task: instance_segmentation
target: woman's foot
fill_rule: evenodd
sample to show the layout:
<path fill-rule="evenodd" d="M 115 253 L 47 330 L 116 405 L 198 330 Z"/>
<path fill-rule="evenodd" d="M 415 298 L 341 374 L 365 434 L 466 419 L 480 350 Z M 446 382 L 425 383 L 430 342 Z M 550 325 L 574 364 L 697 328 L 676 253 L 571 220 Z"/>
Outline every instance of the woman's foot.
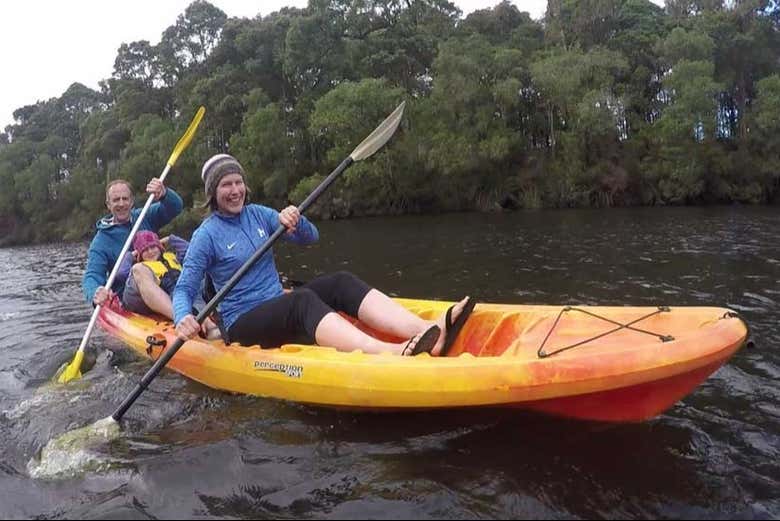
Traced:
<path fill-rule="evenodd" d="M 441 331 L 438 325 L 432 325 L 425 331 L 411 338 L 403 348 L 401 352 L 401 356 L 415 356 L 424 352 L 431 353 L 436 343 Z"/>
<path fill-rule="evenodd" d="M 448 333 L 447 320 L 447 314 L 446 312 L 440 316 L 436 323 L 441 328 L 441 333 L 432 351 L 432 355 L 437 356 L 441 354 Z M 452 306 L 450 314 L 450 325 L 455 323 L 458 319 L 466 306 L 470 302 L 470 297 L 466 296 L 460 301 L 453 306 Z"/>

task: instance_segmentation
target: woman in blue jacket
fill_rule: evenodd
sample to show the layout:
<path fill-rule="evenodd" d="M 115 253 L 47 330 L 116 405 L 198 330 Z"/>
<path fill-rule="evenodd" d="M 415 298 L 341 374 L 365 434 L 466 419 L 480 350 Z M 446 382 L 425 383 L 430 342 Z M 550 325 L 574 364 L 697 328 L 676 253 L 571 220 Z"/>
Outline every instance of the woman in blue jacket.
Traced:
<path fill-rule="evenodd" d="M 343 272 L 322 276 L 289 293 L 283 291 L 273 257 L 270 251 L 253 266 L 224 298 L 219 307 L 226 342 L 274 347 L 287 343 L 328 345 L 344 351 L 361 350 L 370 353 L 389 352 L 406 355 L 440 351 L 445 335 L 440 334 L 446 322 L 442 316 L 441 325 L 423 320 L 350 273 Z M 202 173 L 210 214 L 194 233 L 173 297 L 174 319 L 177 334 L 184 339 L 194 337 L 201 328 L 190 311 L 202 279 L 208 273 L 218 292 L 232 276 L 281 224 L 287 229 L 286 240 L 303 245 L 314 243 L 319 239 L 317 228 L 292 205 L 279 212 L 264 206 L 246 203 L 245 173 L 239 162 L 228 154 L 217 154 L 204 163 Z M 363 332 L 337 313 L 344 312 L 376 330 L 408 341 L 396 344 L 379 340 Z M 457 318 L 466 303 L 466 298 L 452 310 L 451 315 Z"/>

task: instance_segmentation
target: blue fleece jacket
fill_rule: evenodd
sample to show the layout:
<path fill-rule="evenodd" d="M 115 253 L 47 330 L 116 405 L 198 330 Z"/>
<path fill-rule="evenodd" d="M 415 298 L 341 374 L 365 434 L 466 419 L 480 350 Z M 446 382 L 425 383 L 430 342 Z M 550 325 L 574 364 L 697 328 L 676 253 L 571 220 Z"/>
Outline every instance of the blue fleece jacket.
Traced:
<path fill-rule="evenodd" d="M 105 285 L 109 275 L 114 266 L 134 224 L 141 212 L 141 207 L 131 210 L 131 218 L 128 223 L 114 224 L 112 215 L 108 215 L 97 221 L 96 226 L 97 232 L 89 247 L 86 269 L 82 281 L 82 291 L 87 302 L 91 303 L 94 295 L 98 287 Z M 140 226 L 139 230 L 150 230 L 156 232 L 175 218 L 183 210 L 183 199 L 173 190 L 167 187 L 165 196 L 158 202 L 151 205 Z M 121 295 L 125 284 L 125 279 L 117 277 L 112 286 L 113 291 Z"/>
<path fill-rule="evenodd" d="M 191 311 L 194 299 L 206 274 L 210 275 L 216 290 L 220 290 L 257 249 L 261 247 L 280 225 L 279 214 L 276 210 L 260 205 L 251 204 L 245 206 L 238 215 L 232 216 L 215 213 L 206 218 L 193 235 L 173 297 L 174 321 L 176 325 Z M 220 303 L 219 310 L 224 326 L 229 329 L 240 316 L 267 300 L 281 295 L 283 291 L 271 249 L 250 269 Z M 283 238 L 294 243 L 304 245 L 316 242 L 319 237 L 317 228 L 302 215 L 294 234 L 283 234 Z"/>

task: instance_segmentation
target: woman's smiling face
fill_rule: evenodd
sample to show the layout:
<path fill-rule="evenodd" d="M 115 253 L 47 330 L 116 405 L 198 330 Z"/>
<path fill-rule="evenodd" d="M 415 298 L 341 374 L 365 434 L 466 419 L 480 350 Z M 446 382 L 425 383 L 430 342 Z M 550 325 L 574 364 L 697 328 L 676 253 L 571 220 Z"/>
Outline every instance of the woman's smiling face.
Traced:
<path fill-rule="evenodd" d="M 226 175 L 220 180 L 216 190 L 216 199 L 218 210 L 223 213 L 234 215 L 239 214 L 243 208 L 246 196 L 246 187 L 242 176 L 237 173 L 232 173 Z"/>

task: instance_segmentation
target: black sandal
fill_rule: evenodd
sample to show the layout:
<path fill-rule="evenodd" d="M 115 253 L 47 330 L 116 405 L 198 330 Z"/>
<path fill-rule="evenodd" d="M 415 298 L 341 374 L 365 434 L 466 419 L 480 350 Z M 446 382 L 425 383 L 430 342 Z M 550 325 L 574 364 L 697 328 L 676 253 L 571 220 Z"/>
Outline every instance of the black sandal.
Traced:
<path fill-rule="evenodd" d="M 420 337 L 411 352 L 407 355 L 407 351 L 410 347 L 415 337 L 413 337 L 408 341 L 401 354 L 403 356 L 415 356 L 424 352 L 430 353 L 433 349 L 440 334 L 441 330 L 437 325 L 433 325 L 424 332 Z"/>
<path fill-rule="evenodd" d="M 449 308 L 446 313 L 445 320 L 446 334 L 443 346 L 439 356 L 446 356 L 476 305 L 476 300 L 468 297 L 466 302 L 461 312 L 456 320 L 452 323 L 452 312 L 454 305 Z"/>

